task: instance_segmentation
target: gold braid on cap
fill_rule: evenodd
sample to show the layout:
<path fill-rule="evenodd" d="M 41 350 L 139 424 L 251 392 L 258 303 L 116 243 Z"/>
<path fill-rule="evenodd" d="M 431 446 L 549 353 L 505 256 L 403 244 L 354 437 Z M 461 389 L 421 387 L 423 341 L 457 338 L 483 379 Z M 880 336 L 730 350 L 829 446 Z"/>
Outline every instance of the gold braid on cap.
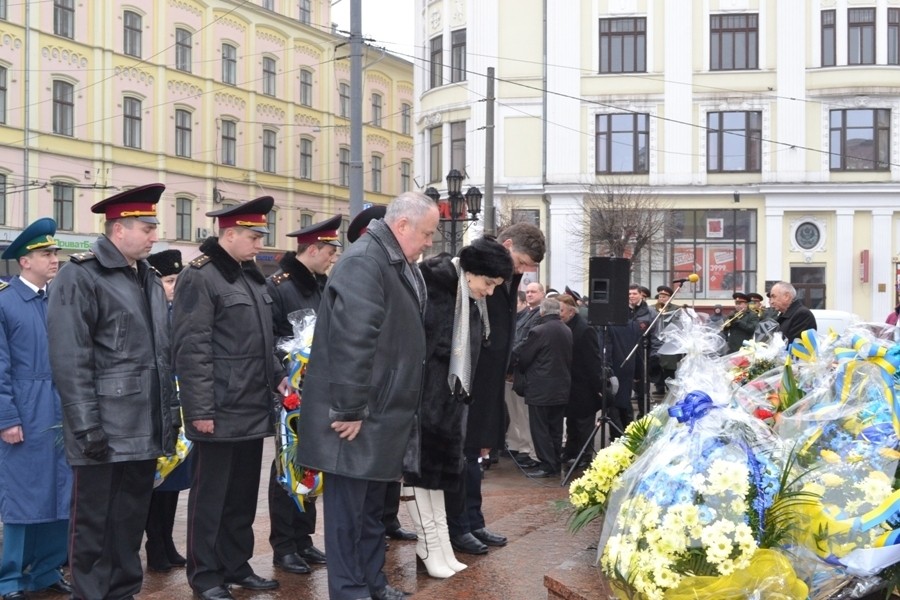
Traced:
<path fill-rule="evenodd" d="M 25 247 L 26 250 L 31 251 L 42 248 L 58 244 L 52 236 L 47 235 L 45 240 L 27 245 Z"/>
<path fill-rule="evenodd" d="M 234 223 L 237 225 L 248 227 L 259 226 L 265 226 L 268 224 L 265 222 L 243 221 L 239 220 Z"/>
<path fill-rule="evenodd" d="M 147 216 L 156 216 L 156 210 L 149 211 L 145 211 L 135 210 L 133 211 L 125 211 L 121 213 L 118 218 L 134 217 Z"/>

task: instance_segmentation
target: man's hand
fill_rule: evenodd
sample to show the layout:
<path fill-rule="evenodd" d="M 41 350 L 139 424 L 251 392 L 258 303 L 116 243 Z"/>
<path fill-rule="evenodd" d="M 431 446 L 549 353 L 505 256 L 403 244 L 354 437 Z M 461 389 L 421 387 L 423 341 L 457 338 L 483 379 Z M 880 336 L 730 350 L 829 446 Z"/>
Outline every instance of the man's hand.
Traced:
<path fill-rule="evenodd" d="M 77 437 L 83 444 L 82 454 L 86 457 L 93 460 L 100 461 L 104 460 L 107 456 L 109 452 L 109 445 L 108 438 L 102 428 L 98 427 L 87 431 Z"/>
<path fill-rule="evenodd" d="M 196 430 L 200 433 L 207 434 L 214 434 L 214 420 L 209 419 L 207 420 L 196 420 L 192 421 L 192 424 Z"/>
<path fill-rule="evenodd" d="M 21 425 L 17 425 L 2 430 L 0 433 L 0 438 L 4 443 L 13 444 L 20 443 L 24 441 L 23 431 Z"/>
<path fill-rule="evenodd" d="M 331 424 L 331 428 L 337 432 L 340 438 L 352 441 L 356 438 L 361 428 L 362 421 L 336 421 Z"/>
<path fill-rule="evenodd" d="M 290 386 L 288 382 L 288 378 L 284 377 L 277 387 L 278 392 L 284 397 L 288 396 L 290 393 Z"/>

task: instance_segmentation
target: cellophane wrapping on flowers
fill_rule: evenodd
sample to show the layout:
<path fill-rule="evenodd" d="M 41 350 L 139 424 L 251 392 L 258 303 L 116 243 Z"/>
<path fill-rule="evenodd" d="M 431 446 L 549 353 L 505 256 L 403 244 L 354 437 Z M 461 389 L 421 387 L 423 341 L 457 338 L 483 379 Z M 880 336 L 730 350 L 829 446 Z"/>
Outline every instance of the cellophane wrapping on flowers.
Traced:
<path fill-rule="evenodd" d="M 288 319 L 293 328 L 294 337 L 283 340 L 277 347 L 284 353 L 287 367 L 287 377 L 291 393 L 284 397 L 277 407 L 276 438 L 277 457 L 276 466 L 276 474 L 279 482 L 289 493 L 301 511 L 305 509 L 305 498 L 321 494 L 323 484 L 323 474 L 317 471 L 298 466 L 296 458 L 302 402 L 302 381 L 309 360 L 316 320 L 315 311 L 311 309 L 302 309 L 288 314 Z"/>

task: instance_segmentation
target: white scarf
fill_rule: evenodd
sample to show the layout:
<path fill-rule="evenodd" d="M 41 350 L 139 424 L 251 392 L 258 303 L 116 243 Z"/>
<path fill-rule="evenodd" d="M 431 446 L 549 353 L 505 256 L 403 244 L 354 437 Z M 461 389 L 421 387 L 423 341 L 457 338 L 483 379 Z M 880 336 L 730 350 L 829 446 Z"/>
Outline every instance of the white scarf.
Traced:
<path fill-rule="evenodd" d="M 465 396 L 470 396 L 472 369 L 472 355 L 469 320 L 470 301 L 470 290 L 464 273 L 460 266 L 458 257 L 453 257 L 451 261 L 456 270 L 458 278 L 458 290 L 456 296 L 453 331 L 448 379 L 448 383 L 452 394 L 456 391 L 457 381 Z M 483 338 L 487 339 L 490 334 L 490 327 L 485 299 L 474 300 L 481 316 L 483 328 Z"/>

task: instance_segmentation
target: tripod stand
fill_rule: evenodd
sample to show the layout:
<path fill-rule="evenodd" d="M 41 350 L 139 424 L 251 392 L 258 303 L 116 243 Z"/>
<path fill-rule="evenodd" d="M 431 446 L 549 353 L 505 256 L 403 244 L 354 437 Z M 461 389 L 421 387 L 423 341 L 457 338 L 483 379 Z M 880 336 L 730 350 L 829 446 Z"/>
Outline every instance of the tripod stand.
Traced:
<path fill-rule="evenodd" d="M 606 347 L 606 335 L 607 325 L 599 326 L 601 370 L 601 404 L 600 411 L 601 415 L 596 421 L 595 427 L 583 445 L 561 483 L 562 488 L 567 485 L 574 471 L 578 466 L 587 449 L 592 446 L 598 431 L 600 432 L 600 445 L 602 449 L 607 446 L 606 433 L 607 425 L 621 435 L 624 431 L 609 417 L 608 396 L 609 384 L 607 374 Z"/>

